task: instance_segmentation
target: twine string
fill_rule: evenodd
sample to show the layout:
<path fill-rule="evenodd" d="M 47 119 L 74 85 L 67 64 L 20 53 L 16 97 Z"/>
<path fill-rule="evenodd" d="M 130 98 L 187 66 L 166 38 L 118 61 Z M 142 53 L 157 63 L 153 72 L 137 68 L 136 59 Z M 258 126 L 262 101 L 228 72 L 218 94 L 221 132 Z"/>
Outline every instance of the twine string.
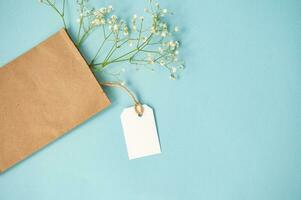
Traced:
<path fill-rule="evenodd" d="M 118 82 L 100 82 L 100 85 L 111 87 L 116 87 L 122 89 L 127 93 L 134 103 L 135 108 L 135 112 L 141 117 L 143 115 L 144 109 L 142 105 L 137 99 L 133 92 L 130 89 Z"/>

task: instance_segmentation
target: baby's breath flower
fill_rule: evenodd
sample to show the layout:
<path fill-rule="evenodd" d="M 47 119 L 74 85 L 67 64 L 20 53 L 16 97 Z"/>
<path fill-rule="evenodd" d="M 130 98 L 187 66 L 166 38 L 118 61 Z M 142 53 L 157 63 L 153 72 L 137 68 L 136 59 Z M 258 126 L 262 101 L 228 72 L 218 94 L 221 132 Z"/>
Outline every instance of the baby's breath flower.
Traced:
<path fill-rule="evenodd" d="M 92 19 L 91 24 L 92 26 L 96 26 L 100 25 L 100 20 L 97 18 L 93 20 Z"/>
<path fill-rule="evenodd" d="M 177 68 L 175 67 L 171 67 L 171 71 L 173 74 L 177 72 Z"/>
<path fill-rule="evenodd" d="M 162 37 L 166 37 L 167 36 L 167 32 L 162 32 L 161 35 Z"/>
<path fill-rule="evenodd" d="M 105 15 L 104 14 L 108 13 L 108 9 L 104 7 L 99 9 L 99 14 Z"/>
<path fill-rule="evenodd" d="M 164 60 L 160 60 L 159 64 L 162 66 L 165 66 L 165 61 Z"/>
<path fill-rule="evenodd" d="M 154 64 L 154 59 L 150 58 L 148 58 L 148 64 L 152 64 L 150 65 Z"/>
<path fill-rule="evenodd" d="M 132 18 L 132 30 L 135 31 L 137 30 L 136 26 L 137 16 L 135 13 Z"/>
<path fill-rule="evenodd" d="M 142 41 L 145 42 L 147 41 L 147 37 L 142 37 Z"/>
<path fill-rule="evenodd" d="M 129 35 L 129 30 L 127 26 L 125 25 L 123 29 L 123 33 L 125 36 Z"/>
<path fill-rule="evenodd" d="M 158 47 L 159 54 L 160 52 L 162 54 L 163 53 L 163 49 L 160 47 Z"/>
<path fill-rule="evenodd" d="M 132 27 L 133 32 L 134 31 L 138 30 L 137 29 L 137 28 L 134 24 Z"/>
<path fill-rule="evenodd" d="M 179 74 L 179 70 L 184 68 L 184 64 L 178 60 L 179 54 L 179 42 L 173 40 L 173 34 L 179 31 L 179 27 L 170 25 L 165 21 L 164 16 L 171 13 L 168 9 L 159 7 L 161 6 L 153 0 L 148 0 L 151 4 L 150 7 L 144 8 L 144 12 L 148 14 L 151 22 L 148 25 L 149 20 L 143 16 L 138 17 L 136 14 L 132 15 L 131 21 L 128 25 L 125 20 L 118 18 L 113 12 L 113 6 L 110 5 L 96 9 L 87 8 L 86 4 L 87 0 L 77 0 L 78 6 L 79 6 L 78 11 L 79 15 L 76 21 L 80 24 L 76 44 L 79 47 L 94 28 L 102 25 L 103 37 L 103 42 L 92 61 L 90 63 L 91 69 L 102 69 L 111 63 L 128 61 L 131 64 L 135 64 L 137 70 L 142 65 L 156 65 L 168 70 L 171 79 L 176 80 Z M 106 42 L 114 42 L 114 44 L 111 51 L 107 52 L 103 51 L 102 46 Z M 119 76 L 126 71 L 123 67 L 118 73 L 114 73 L 114 76 Z M 100 52 L 106 54 L 104 57 L 107 60 L 100 60 L 103 58 L 97 54 Z M 46 4 L 49 1 L 53 2 L 55 0 L 41 0 L 39 1 Z M 153 66 L 149 67 L 149 69 L 154 71 Z M 120 51 L 116 51 L 117 48 L 121 48 Z M 64 17 L 61 12 L 59 16 Z M 122 82 L 120 83 L 123 85 L 126 83 Z"/>
<path fill-rule="evenodd" d="M 104 25 L 106 22 L 107 21 L 103 18 L 101 19 L 100 20 L 100 25 Z"/>
<path fill-rule="evenodd" d="M 172 80 L 176 80 L 177 79 L 175 74 L 170 74 L 170 79 Z"/>
<path fill-rule="evenodd" d="M 103 12 L 100 10 L 102 9 L 98 10 L 95 10 L 93 13 L 94 16 L 97 17 L 103 17 Z"/>
<path fill-rule="evenodd" d="M 155 26 L 152 26 L 151 29 L 151 33 L 156 34 L 157 32 L 157 30 Z"/>
<path fill-rule="evenodd" d="M 147 56 L 147 63 L 150 64 L 154 64 L 154 59 L 151 53 L 148 53 Z"/>
<path fill-rule="evenodd" d="M 176 57 L 173 57 L 173 61 L 176 62 L 178 61 L 178 57 L 174 56 Z"/>
<path fill-rule="evenodd" d="M 110 4 L 107 8 L 107 12 L 109 13 L 113 11 L 113 6 L 111 5 Z"/>
<path fill-rule="evenodd" d="M 117 16 L 116 15 L 112 15 L 111 17 L 111 21 L 112 23 L 116 23 L 117 21 Z"/>
<path fill-rule="evenodd" d="M 115 32 L 119 31 L 119 25 L 117 24 L 116 23 L 113 27 L 113 31 Z"/>
<path fill-rule="evenodd" d="M 176 43 L 174 41 L 170 41 L 169 44 L 169 46 L 174 47 L 176 46 Z"/>
<path fill-rule="evenodd" d="M 174 32 L 179 32 L 179 27 L 177 26 L 174 27 Z"/>

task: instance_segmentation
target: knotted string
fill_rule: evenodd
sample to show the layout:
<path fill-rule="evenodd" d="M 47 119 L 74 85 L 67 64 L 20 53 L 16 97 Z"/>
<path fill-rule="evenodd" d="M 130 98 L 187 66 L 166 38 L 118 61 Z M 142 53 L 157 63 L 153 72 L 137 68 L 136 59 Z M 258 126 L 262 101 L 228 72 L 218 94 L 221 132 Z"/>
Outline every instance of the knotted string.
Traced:
<path fill-rule="evenodd" d="M 130 90 L 125 86 L 118 82 L 100 82 L 100 85 L 102 85 L 110 87 L 117 87 L 123 89 L 130 97 L 134 103 L 135 108 L 135 112 L 141 117 L 143 115 L 144 109 L 142 105 L 137 99 L 131 90 Z"/>

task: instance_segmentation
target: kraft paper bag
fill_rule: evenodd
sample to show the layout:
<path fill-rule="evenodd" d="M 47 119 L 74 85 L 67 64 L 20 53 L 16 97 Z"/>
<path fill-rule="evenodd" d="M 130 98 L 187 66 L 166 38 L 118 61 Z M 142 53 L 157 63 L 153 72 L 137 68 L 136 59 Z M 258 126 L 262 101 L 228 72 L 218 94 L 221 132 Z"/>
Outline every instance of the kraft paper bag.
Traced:
<path fill-rule="evenodd" d="M 61 30 L 29 51 L 3 67 L 0 68 L 0 173 L 24 159 L 43 147 L 77 126 L 109 105 L 110 102 L 79 52 L 67 34 L 65 30 Z"/>

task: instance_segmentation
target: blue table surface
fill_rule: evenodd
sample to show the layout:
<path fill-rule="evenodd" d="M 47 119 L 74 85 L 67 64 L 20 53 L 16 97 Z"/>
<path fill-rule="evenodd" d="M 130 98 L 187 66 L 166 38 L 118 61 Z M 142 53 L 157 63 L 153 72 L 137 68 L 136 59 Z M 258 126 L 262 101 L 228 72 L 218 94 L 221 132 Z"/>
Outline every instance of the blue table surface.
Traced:
<path fill-rule="evenodd" d="M 182 54 L 187 66 L 179 81 L 168 80 L 168 75 L 160 72 L 151 73 L 147 71 L 131 73 L 127 78 L 131 88 L 138 93 L 142 100 L 155 109 L 157 123 L 163 154 L 130 161 L 128 159 L 120 121 L 120 114 L 123 108 L 130 106 L 131 102 L 123 92 L 112 89 L 105 89 L 113 103 L 110 107 L 58 140 L 6 172 L 0 175 L 0 200 L 63 200 L 67 199 L 78 200 L 82 199 L 97 200 L 101 199 L 120 200 L 171 200 L 194 199 L 219 200 L 297 200 L 301 199 L 301 60 L 301 0 L 223 0 L 219 1 L 207 0 L 161 0 L 161 4 L 175 12 L 172 20 L 181 27 Z M 61 28 L 61 21 L 50 9 L 33 0 L 0 0 L 0 66 L 4 65 L 31 48 Z M 128 16 L 143 9 L 146 2 L 139 0 L 104 0 L 89 2 L 97 7 L 113 4 L 117 13 Z M 75 24 L 75 17 L 72 11 L 68 23 Z M 88 57 L 95 46 L 86 45 Z M 69 2 L 68 9 L 73 11 L 73 6 Z"/>

